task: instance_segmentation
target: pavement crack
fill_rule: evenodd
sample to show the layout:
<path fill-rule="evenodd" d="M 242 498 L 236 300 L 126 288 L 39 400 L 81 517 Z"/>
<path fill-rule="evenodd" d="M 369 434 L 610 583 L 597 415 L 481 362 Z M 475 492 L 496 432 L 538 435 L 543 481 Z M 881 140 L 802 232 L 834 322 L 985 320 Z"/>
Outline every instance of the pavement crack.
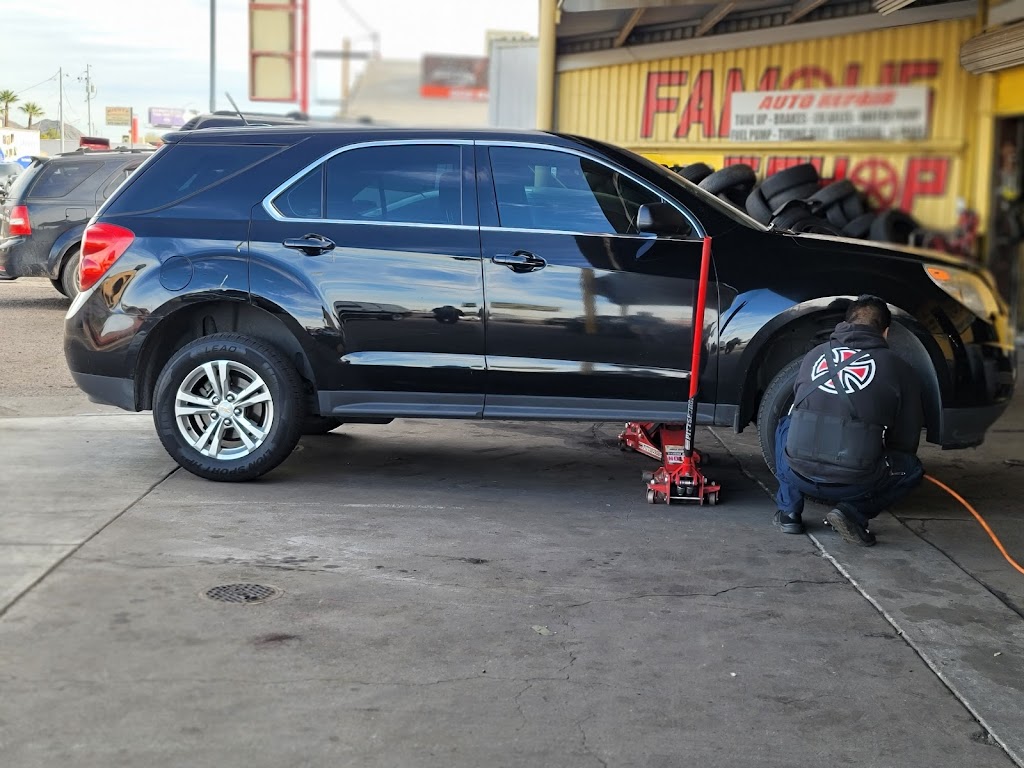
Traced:
<path fill-rule="evenodd" d="M 588 743 L 588 739 L 584 724 L 589 720 L 596 716 L 592 714 L 574 723 L 579 732 L 581 739 L 581 747 L 585 755 L 594 759 L 604 768 L 608 768 L 608 762 L 594 752 Z"/>
<path fill-rule="evenodd" d="M 36 579 L 10 600 L 6 605 L 0 606 L 0 618 L 6 615 L 23 598 L 84 547 L 109 528 L 171 476 L 181 468 L 175 466 L 154 482 L 132 501 L 91 534 L 74 547 L 47 569 Z"/>
<path fill-rule="evenodd" d="M 757 589 L 783 589 L 795 584 L 832 585 L 845 585 L 849 583 L 845 580 L 823 579 L 819 580 L 809 579 L 797 579 L 778 584 L 735 585 L 715 592 L 657 593 L 648 593 L 603 599 L 597 599 L 568 605 L 567 608 L 578 608 L 594 603 L 616 602 L 650 598 L 682 598 L 703 597 L 714 598 L 733 591 Z"/>
<path fill-rule="evenodd" d="M 517 713 L 522 721 L 522 725 L 517 728 L 515 732 L 518 732 L 525 728 L 528 724 L 528 722 L 523 709 L 521 698 L 533 685 L 535 681 L 530 681 L 520 690 L 515 694 L 513 701 L 516 707 Z"/>

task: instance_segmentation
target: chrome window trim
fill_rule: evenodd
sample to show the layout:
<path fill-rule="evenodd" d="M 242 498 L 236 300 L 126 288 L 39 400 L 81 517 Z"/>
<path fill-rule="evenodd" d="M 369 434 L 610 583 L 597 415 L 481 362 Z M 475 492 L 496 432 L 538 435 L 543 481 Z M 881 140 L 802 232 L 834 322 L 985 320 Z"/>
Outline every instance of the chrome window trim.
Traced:
<path fill-rule="evenodd" d="M 568 147 L 524 141 L 498 140 L 485 140 L 476 142 L 477 146 L 491 147 L 493 146 L 548 150 L 583 157 L 616 172 L 658 196 L 671 205 L 689 221 L 695 232 L 695 238 L 683 238 L 687 241 L 699 240 L 706 236 L 706 232 L 696 217 L 687 208 L 655 186 L 625 169 L 609 163 L 606 159 L 591 152 Z M 565 234 L 607 235 L 612 236 L 642 236 L 642 234 L 600 233 L 575 232 L 544 230 L 524 230 L 533 231 L 555 232 Z M 507 229 L 501 226 L 497 229 Z M 511 232 L 514 228 L 507 228 Z"/>
<path fill-rule="evenodd" d="M 484 232 L 518 232 L 540 234 L 581 236 L 604 238 L 619 238 L 649 240 L 655 240 L 660 237 L 651 233 L 629 234 L 606 233 L 587 231 L 565 230 L 556 230 L 510 227 L 482 226 L 478 228 Z M 685 238 L 679 237 L 678 242 L 699 242 L 700 238 Z M 661 239 L 669 239 L 663 235 Z"/>
<path fill-rule="evenodd" d="M 263 209 L 274 219 L 281 222 L 309 222 L 339 224 L 362 224 L 396 226 L 431 227 L 454 229 L 479 229 L 474 225 L 435 224 L 416 222 L 395 222 L 316 218 L 299 218 L 287 217 L 280 213 L 273 204 L 274 199 L 294 183 L 321 165 L 325 164 L 335 157 L 343 153 L 363 148 L 385 146 L 427 145 L 472 146 L 475 142 L 465 139 L 391 139 L 361 142 L 337 148 L 322 156 L 291 176 L 265 197 L 262 202 Z M 460 174 L 464 172 L 460 157 Z"/>

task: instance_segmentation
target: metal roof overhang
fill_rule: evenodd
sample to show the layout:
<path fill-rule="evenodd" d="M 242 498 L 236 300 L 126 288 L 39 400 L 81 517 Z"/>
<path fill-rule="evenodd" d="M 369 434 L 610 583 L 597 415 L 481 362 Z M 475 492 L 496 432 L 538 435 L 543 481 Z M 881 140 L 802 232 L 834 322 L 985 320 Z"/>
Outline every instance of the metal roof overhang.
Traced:
<path fill-rule="evenodd" d="M 557 31 L 558 71 L 679 55 L 681 42 L 685 41 L 688 54 L 800 40 L 975 15 L 978 4 L 973 0 L 796 0 L 732 0 L 728 2 L 708 2 L 704 0 L 562 0 Z"/>

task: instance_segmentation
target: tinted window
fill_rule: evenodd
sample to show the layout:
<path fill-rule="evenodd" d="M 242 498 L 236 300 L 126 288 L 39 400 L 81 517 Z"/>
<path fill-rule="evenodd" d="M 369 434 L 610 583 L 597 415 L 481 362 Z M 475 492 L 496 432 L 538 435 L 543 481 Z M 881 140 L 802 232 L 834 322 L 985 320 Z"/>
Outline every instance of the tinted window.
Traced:
<path fill-rule="evenodd" d="M 9 199 L 14 200 L 22 197 L 25 192 L 44 166 L 45 162 L 38 160 L 34 160 L 31 165 L 15 178 L 13 183 L 9 191 Z"/>
<path fill-rule="evenodd" d="M 377 221 L 403 223 L 462 224 L 461 151 L 457 145 L 401 145 L 362 148 L 341 153 L 327 162 L 326 218 L 336 220 Z"/>
<path fill-rule="evenodd" d="M 323 218 L 323 165 L 300 179 L 274 199 L 273 205 L 282 215 L 288 218 L 297 218 L 318 219 Z"/>
<path fill-rule="evenodd" d="M 635 222 L 639 205 L 663 201 L 660 196 L 610 168 L 587 158 L 562 152 L 526 148 L 494 147 L 489 150 L 501 226 L 505 227 L 610 234 L 638 234 Z"/>
<path fill-rule="evenodd" d="M 136 180 L 122 192 L 112 204 L 111 211 L 142 211 L 166 206 L 203 191 L 256 164 L 280 148 L 273 146 L 240 144 L 236 145 L 184 144 L 172 144 L 164 151 L 158 152 Z"/>
<path fill-rule="evenodd" d="M 139 165 L 133 165 L 126 168 L 119 169 L 103 189 L 100 197 L 105 200 L 107 198 L 128 178 L 138 169 Z"/>
<path fill-rule="evenodd" d="M 32 198 L 57 198 L 64 197 L 79 186 L 102 167 L 102 161 L 96 160 L 84 160 L 75 162 L 65 161 L 48 163 L 39 174 L 36 182 L 33 186 L 30 194 Z"/>

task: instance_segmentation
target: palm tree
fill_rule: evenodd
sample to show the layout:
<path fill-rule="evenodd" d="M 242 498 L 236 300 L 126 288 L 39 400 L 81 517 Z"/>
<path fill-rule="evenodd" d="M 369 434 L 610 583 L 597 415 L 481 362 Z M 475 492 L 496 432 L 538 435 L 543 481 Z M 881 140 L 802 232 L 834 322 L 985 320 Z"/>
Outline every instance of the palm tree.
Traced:
<path fill-rule="evenodd" d="M 27 128 L 31 129 L 33 118 L 42 117 L 44 113 L 41 107 L 32 102 L 27 102 L 19 107 L 19 110 L 26 114 L 28 118 L 28 123 Z"/>
<path fill-rule="evenodd" d="M 4 127 L 8 127 L 9 117 L 9 109 L 12 104 L 18 101 L 18 98 L 16 93 L 10 90 L 2 90 L 0 93 L 0 105 L 2 105 L 3 117 L 3 123 Z"/>

